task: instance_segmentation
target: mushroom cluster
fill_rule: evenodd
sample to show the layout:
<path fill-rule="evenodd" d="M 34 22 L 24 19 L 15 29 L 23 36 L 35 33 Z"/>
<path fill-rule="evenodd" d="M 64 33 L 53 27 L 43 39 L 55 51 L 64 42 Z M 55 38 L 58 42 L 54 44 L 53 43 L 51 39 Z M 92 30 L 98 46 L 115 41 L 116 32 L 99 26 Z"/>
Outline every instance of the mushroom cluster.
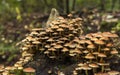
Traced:
<path fill-rule="evenodd" d="M 82 74 L 83 70 L 85 74 L 88 75 L 89 75 L 88 72 L 89 71 L 93 70 L 92 71 L 92 73 L 100 72 L 104 72 L 108 71 L 108 68 L 110 71 L 110 62 L 106 61 L 110 59 L 108 58 L 114 57 L 117 53 L 118 55 L 118 51 L 115 47 L 112 39 L 118 38 L 118 35 L 110 33 L 111 32 L 105 32 L 101 33 L 92 33 L 88 34 L 81 38 L 80 36 L 80 38 L 79 45 L 83 47 L 82 48 L 78 50 L 82 53 L 79 56 L 81 57 L 82 61 L 80 61 L 74 71 L 73 70 L 74 75 L 78 75 L 76 74 L 81 72 Z"/>
<path fill-rule="evenodd" d="M 92 73 L 104 72 L 108 71 L 109 65 L 110 67 L 110 62 L 106 61 L 110 58 L 113 57 L 117 54 L 118 54 L 118 51 L 115 46 L 114 43 L 113 39 L 119 38 L 118 37 L 118 35 L 109 32 L 105 32 L 101 33 L 102 32 L 95 33 L 91 33 L 84 35 L 82 35 L 83 31 L 82 23 L 82 19 L 81 18 L 77 18 L 73 19 L 70 17 L 67 19 L 62 18 L 64 17 L 58 17 L 58 18 L 50 23 L 48 28 L 38 28 L 32 29 L 30 35 L 29 33 L 23 41 L 22 39 L 22 43 L 20 48 L 22 53 L 21 57 L 19 60 L 19 61 L 14 64 L 15 69 L 20 69 L 26 64 L 33 59 L 33 56 L 38 52 L 39 52 L 44 55 L 49 59 L 59 60 L 65 61 L 65 57 L 70 58 L 71 61 L 74 61 L 75 65 L 77 62 L 77 65 L 74 71 L 73 70 L 73 75 L 78 75 L 84 73 L 85 75 L 89 75 L 89 70 L 91 74 Z"/>
<path fill-rule="evenodd" d="M 39 51 L 44 54 L 50 58 L 55 59 L 53 58 L 58 58 L 63 54 L 68 53 L 70 49 L 71 49 L 71 50 L 75 48 L 75 45 L 72 44 L 75 44 L 71 41 L 74 40 L 72 41 L 77 41 L 77 37 L 79 37 L 82 32 L 81 18 L 71 19 L 64 19 L 63 17 L 59 17 L 59 18 L 51 23 L 50 22 L 50 27 L 48 28 L 38 28 L 32 29 L 32 32 L 28 35 L 27 36 L 23 41 L 24 43 L 21 48 L 22 52 L 22 56 L 24 59 L 24 61 L 20 63 L 22 63 L 28 61 L 36 51 Z"/>

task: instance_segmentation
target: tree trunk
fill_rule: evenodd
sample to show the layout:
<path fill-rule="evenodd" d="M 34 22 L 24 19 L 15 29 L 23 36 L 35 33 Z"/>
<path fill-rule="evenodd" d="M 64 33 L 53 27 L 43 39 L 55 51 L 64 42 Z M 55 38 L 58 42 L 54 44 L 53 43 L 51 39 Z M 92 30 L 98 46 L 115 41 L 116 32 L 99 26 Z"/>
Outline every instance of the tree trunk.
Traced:
<path fill-rule="evenodd" d="M 26 6 L 27 8 L 26 1 L 27 0 L 21 0 L 21 6 L 23 10 L 23 12 L 26 12 L 27 11 Z"/>
<path fill-rule="evenodd" d="M 105 11 L 105 0 L 101 0 L 100 4 L 101 8 L 101 11 Z"/>
<path fill-rule="evenodd" d="M 76 0 L 73 0 L 72 11 L 75 11 L 75 8 Z"/>
<path fill-rule="evenodd" d="M 69 14 L 69 0 L 66 0 L 66 13 Z"/>
<path fill-rule="evenodd" d="M 58 11 L 61 13 L 65 12 L 64 11 L 64 1 L 62 0 L 56 0 L 57 4 Z"/>
<path fill-rule="evenodd" d="M 113 10 L 115 6 L 115 2 L 116 4 L 117 0 L 112 0 L 112 3 L 111 8 L 113 12 Z"/>

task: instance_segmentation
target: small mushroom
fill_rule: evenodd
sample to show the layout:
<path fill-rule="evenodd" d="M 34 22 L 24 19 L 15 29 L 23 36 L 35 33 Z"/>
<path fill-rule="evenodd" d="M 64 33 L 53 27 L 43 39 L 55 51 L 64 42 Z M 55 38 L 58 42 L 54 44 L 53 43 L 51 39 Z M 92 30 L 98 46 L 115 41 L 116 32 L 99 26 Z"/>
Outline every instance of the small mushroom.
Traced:
<path fill-rule="evenodd" d="M 35 69 L 34 69 L 30 67 L 26 68 L 24 68 L 23 71 L 24 72 L 29 75 L 31 75 L 35 74 Z"/>
<path fill-rule="evenodd" d="M 93 68 L 93 73 L 96 73 L 96 69 L 100 67 L 97 65 L 98 64 L 92 63 L 88 65 L 90 66 L 89 67 Z"/>
<path fill-rule="evenodd" d="M 101 66 L 101 72 L 104 72 L 105 68 L 105 66 L 109 66 L 109 63 L 96 63 Z"/>
<path fill-rule="evenodd" d="M 100 53 L 99 52 L 98 57 L 100 57 L 100 62 L 104 62 L 103 59 L 103 58 L 107 57 L 106 54 L 102 53 Z"/>
<path fill-rule="evenodd" d="M 85 75 L 89 75 L 88 73 L 88 69 L 89 70 L 93 69 L 91 68 L 86 64 L 85 63 L 82 67 L 83 70 L 85 70 Z"/>
<path fill-rule="evenodd" d="M 120 72 L 116 71 L 109 71 L 108 74 L 111 75 L 119 75 L 120 73 Z"/>
<path fill-rule="evenodd" d="M 93 55 L 90 53 L 86 55 L 85 58 L 90 60 L 91 63 L 93 59 L 95 59 L 94 55 Z"/>
<path fill-rule="evenodd" d="M 96 40 L 95 43 L 96 44 L 98 45 L 98 52 L 100 52 L 101 48 L 101 46 L 105 44 L 105 42 L 101 40 Z"/>

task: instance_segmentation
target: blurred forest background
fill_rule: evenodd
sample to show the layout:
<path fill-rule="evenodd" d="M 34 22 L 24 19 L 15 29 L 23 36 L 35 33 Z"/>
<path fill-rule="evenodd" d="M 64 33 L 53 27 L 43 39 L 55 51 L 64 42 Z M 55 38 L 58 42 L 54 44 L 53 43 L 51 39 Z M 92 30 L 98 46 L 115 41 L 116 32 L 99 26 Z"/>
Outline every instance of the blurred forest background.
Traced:
<path fill-rule="evenodd" d="M 16 45 L 18 42 L 22 40 L 29 31 L 33 28 L 38 27 L 42 27 L 47 20 L 49 16 L 50 12 L 52 8 L 56 8 L 62 16 L 66 17 L 67 14 L 71 13 L 75 15 L 76 16 L 81 17 L 85 20 L 84 21 L 85 26 L 87 26 L 85 30 L 87 34 L 88 32 L 101 31 L 112 31 L 119 34 L 120 30 L 120 0 L 0 0 L 0 64 L 4 63 L 4 64 L 8 65 L 15 63 L 9 61 L 15 60 L 21 56 L 19 56 L 20 54 L 19 49 Z M 92 26 L 93 22 L 94 23 L 98 30 L 91 29 L 89 26 L 90 25 Z M 109 28 L 106 30 L 105 26 Z M 93 30 L 95 31 L 92 31 Z M 5 62 L 6 61 L 8 62 Z"/>

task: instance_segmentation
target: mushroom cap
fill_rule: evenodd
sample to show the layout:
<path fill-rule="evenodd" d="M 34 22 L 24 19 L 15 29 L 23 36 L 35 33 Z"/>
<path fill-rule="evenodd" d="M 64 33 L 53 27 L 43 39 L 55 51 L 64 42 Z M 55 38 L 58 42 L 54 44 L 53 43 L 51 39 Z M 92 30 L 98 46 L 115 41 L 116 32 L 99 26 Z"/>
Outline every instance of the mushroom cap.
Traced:
<path fill-rule="evenodd" d="M 56 51 L 56 49 L 52 47 L 47 50 L 49 51 Z"/>
<path fill-rule="evenodd" d="M 110 48 L 106 48 L 108 47 L 101 49 L 104 51 L 110 51 Z"/>
<path fill-rule="evenodd" d="M 78 49 L 74 49 L 76 50 L 70 50 L 70 54 L 71 53 L 81 54 L 82 52 Z"/>
<path fill-rule="evenodd" d="M 110 39 L 107 37 L 102 37 L 98 40 L 102 40 L 107 41 Z"/>
<path fill-rule="evenodd" d="M 17 68 L 20 70 L 22 70 L 24 68 L 21 66 Z"/>
<path fill-rule="evenodd" d="M 65 24 L 62 24 L 58 26 L 61 26 L 59 27 L 65 28 L 69 28 L 69 26 Z"/>
<path fill-rule="evenodd" d="M 58 39 L 57 44 L 63 44 L 65 42 L 60 40 L 59 40 Z"/>
<path fill-rule="evenodd" d="M 63 37 L 61 38 L 60 39 L 60 40 L 65 41 L 69 40 L 67 39 L 69 38 Z"/>
<path fill-rule="evenodd" d="M 95 59 L 95 58 L 92 54 L 88 54 L 84 57 L 87 59 Z"/>
<path fill-rule="evenodd" d="M 86 47 L 89 49 L 95 49 L 95 48 L 94 44 L 90 44 Z"/>
<path fill-rule="evenodd" d="M 36 72 L 34 71 L 36 70 L 30 67 L 26 68 L 23 69 L 24 72 L 32 73 Z"/>
<path fill-rule="evenodd" d="M 98 72 L 100 73 L 95 73 L 95 75 L 110 75 L 108 73 Z"/>
<path fill-rule="evenodd" d="M 95 44 L 102 45 L 106 44 L 105 43 L 104 41 L 100 40 L 95 40 Z"/>
<path fill-rule="evenodd" d="M 94 52 L 91 54 L 96 55 L 100 54 L 98 53 L 100 52 Z"/>
<path fill-rule="evenodd" d="M 85 38 L 92 39 L 93 38 L 92 34 L 86 34 Z"/>
<path fill-rule="evenodd" d="M 54 46 L 55 49 L 59 49 L 63 48 L 63 46 L 59 44 L 55 45 Z"/>
<path fill-rule="evenodd" d="M 43 31 L 45 29 L 41 28 L 36 28 L 32 29 L 32 31 Z"/>
<path fill-rule="evenodd" d="M 33 35 L 39 35 L 39 33 L 34 31 L 30 33 L 31 37 Z"/>
<path fill-rule="evenodd" d="M 100 34 L 102 33 L 93 33 L 92 36 L 95 37 L 99 37 L 97 38 L 104 37 Z"/>
<path fill-rule="evenodd" d="M 76 46 L 76 44 L 74 43 L 70 43 L 68 47 L 71 48 L 75 48 Z"/>
<path fill-rule="evenodd" d="M 33 41 L 32 43 L 36 45 L 42 43 L 39 41 Z"/>
<path fill-rule="evenodd" d="M 84 49 L 84 47 L 78 44 L 77 46 L 76 44 L 76 48 L 80 49 Z"/>
<path fill-rule="evenodd" d="M 83 66 L 85 64 L 83 63 L 79 63 L 78 66 Z"/>
<path fill-rule="evenodd" d="M 46 32 L 44 31 L 42 32 L 40 32 L 39 35 L 43 35 L 41 36 L 46 35 Z"/>
<path fill-rule="evenodd" d="M 46 32 L 52 32 L 54 31 L 50 28 L 48 28 L 47 27 Z"/>
<path fill-rule="evenodd" d="M 60 32 L 63 31 L 65 30 L 62 28 L 59 28 L 56 30 Z"/>
<path fill-rule="evenodd" d="M 85 44 L 85 40 L 81 40 L 80 39 L 79 44 Z"/>
<path fill-rule="evenodd" d="M 93 68 L 91 68 L 86 64 L 85 63 L 82 67 L 83 70 L 91 70 Z"/>
<path fill-rule="evenodd" d="M 116 75 L 120 74 L 120 72 L 116 71 L 109 71 L 108 74 L 111 75 Z"/>
<path fill-rule="evenodd" d="M 45 54 L 49 54 L 50 52 L 48 50 L 43 53 Z"/>
<path fill-rule="evenodd" d="M 8 71 L 12 69 L 12 66 L 8 66 L 4 68 L 6 69 L 4 70 L 8 70 Z"/>
<path fill-rule="evenodd" d="M 76 53 L 69 53 L 69 56 L 73 56 L 72 57 L 76 55 Z"/>
<path fill-rule="evenodd" d="M 49 58 L 54 59 L 57 57 L 55 56 L 49 56 Z"/>
<path fill-rule="evenodd" d="M 67 47 L 66 49 L 65 47 L 60 51 L 64 52 L 68 52 L 69 51 Z"/>
<path fill-rule="evenodd" d="M 58 29 L 60 27 L 56 25 L 54 26 L 52 26 L 51 29 Z"/>
<path fill-rule="evenodd" d="M 55 41 L 54 40 L 53 38 L 50 38 L 46 41 L 51 42 Z"/>
<path fill-rule="evenodd" d="M 97 63 L 98 65 L 103 66 L 109 66 L 111 64 L 107 63 L 104 63 L 100 62 L 102 63 Z"/>
<path fill-rule="evenodd" d="M 117 50 L 113 50 L 109 53 L 114 54 L 118 54 L 118 51 Z"/>
<path fill-rule="evenodd" d="M 21 49 L 24 51 L 28 50 L 30 48 L 26 47 L 22 47 Z"/>
<path fill-rule="evenodd" d="M 86 40 L 85 43 L 89 44 L 93 44 L 92 43 L 90 40 Z"/>
<path fill-rule="evenodd" d="M 91 41 L 95 41 L 99 39 L 95 37 L 93 37 L 92 36 Z"/>
<path fill-rule="evenodd" d="M 70 17 L 74 16 L 71 14 L 66 15 L 69 17 Z"/>
<path fill-rule="evenodd" d="M 98 53 L 98 57 L 103 57 L 101 58 L 107 57 L 106 54 L 102 53 Z"/>
<path fill-rule="evenodd" d="M 81 21 L 83 19 L 81 18 L 76 18 L 76 21 Z"/>
<path fill-rule="evenodd" d="M 76 70 L 82 70 L 82 67 L 78 67 L 76 68 L 74 69 Z"/>
<path fill-rule="evenodd" d="M 96 65 L 98 64 L 93 63 L 89 64 L 89 67 L 94 68 L 98 68 L 100 66 Z"/>
<path fill-rule="evenodd" d="M 107 47 L 113 47 L 113 44 L 111 43 L 106 44 Z"/>
<path fill-rule="evenodd" d="M 79 38 L 75 37 L 73 41 L 74 42 L 78 43 L 80 41 Z"/>
<path fill-rule="evenodd" d="M 50 48 L 51 46 L 48 44 L 47 43 L 44 47 L 46 48 Z"/>
<path fill-rule="evenodd" d="M 81 51 L 86 54 L 89 53 L 89 50 L 83 50 L 85 51 Z"/>

